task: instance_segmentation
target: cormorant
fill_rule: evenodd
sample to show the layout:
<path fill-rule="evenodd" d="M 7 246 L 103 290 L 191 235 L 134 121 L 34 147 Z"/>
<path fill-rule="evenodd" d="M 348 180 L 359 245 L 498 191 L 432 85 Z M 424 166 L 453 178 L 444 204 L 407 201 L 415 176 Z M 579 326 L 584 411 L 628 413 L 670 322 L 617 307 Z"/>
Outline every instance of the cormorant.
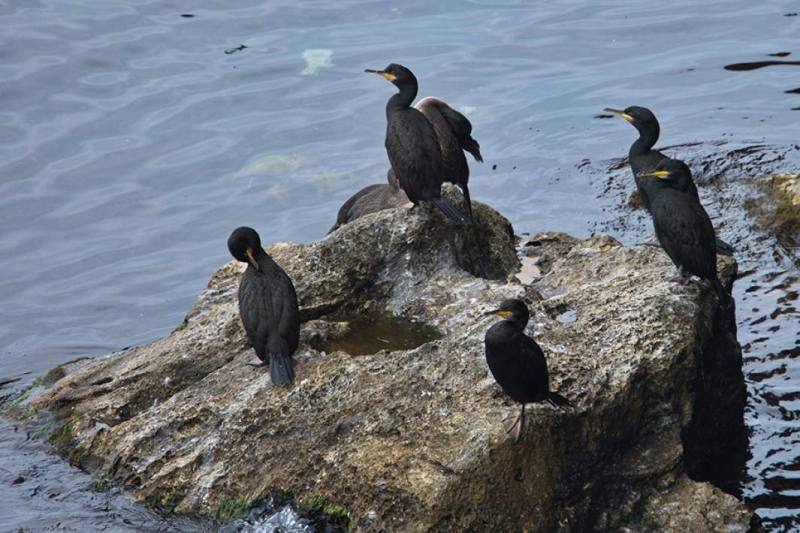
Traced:
<path fill-rule="evenodd" d="M 543 351 L 533 339 L 525 334 L 525 328 L 529 319 L 529 312 L 525 303 L 518 299 L 508 299 L 503 301 L 498 309 L 485 313 L 485 316 L 497 315 L 506 319 L 491 326 L 485 336 L 485 347 L 486 359 L 491 372 L 497 382 L 512 399 L 522 405 L 518 416 L 511 415 L 503 421 L 505 430 L 516 444 L 520 438 L 524 428 L 524 412 L 526 403 L 546 401 L 557 407 L 567 407 L 575 405 L 562 396 L 549 390 L 549 377 L 546 360 Z"/>
<path fill-rule="evenodd" d="M 422 113 L 411 105 L 417 94 L 418 86 L 417 80 L 410 70 L 400 65 L 392 64 L 380 71 L 368 69 L 364 72 L 380 75 L 393 83 L 400 90 L 388 100 L 386 107 L 387 125 L 385 144 L 392 168 L 397 176 L 400 186 L 414 205 L 422 201 L 432 202 L 453 221 L 459 224 L 467 224 L 469 220 L 448 201 L 441 197 L 441 186 L 446 176 L 438 139 L 433 126 Z"/>
<path fill-rule="evenodd" d="M 402 206 L 408 204 L 409 200 L 404 191 L 400 189 L 393 171 L 390 169 L 387 174 L 388 184 L 378 184 L 368 185 L 351 196 L 341 207 L 337 215 L 337 221 L 327 234 L 329 234 L 345 224 L 363 216 L 383 210 Z"/>
<path fill-rule="evenodd" d="M 656 234 L 661 245 L 680 272 L 674 279 L 685 286 L 693 275 L 709 281 L 717 293 L 721 304 L 727 307 L 731 298 L 718 278 L 716 266 L 717 260 L 714 231 L 710 218 L 701 204 L 691 193 L 687 192 L 687 182 L 692 180 L 690 169 L 683 161 L 672 159 L 664 159 L 652 170 L 639 173 L 638 178 L 651 180 L 647 190 L 652 191 L 651 200 L 651 214 Z"/>
<path fill-rule="evenodd" d="M 469 167 L 463 151 L 469 152 L 477 162 L 483 162 L 479 143 L 471 136 L 472 126 L 470 122 L 464 115 L 452 108 L 446 102 L 434 97 L 426 97 L 416 103 L 415 108 L 422 112 L 433 126 L 438 139 L 445 173 L 444 181 L 458 185 L 464 194 L 469 218 L 472 219 L 471 201 L 468 187 L 469 173 Z"/>
<path fill-rule="evenodd" d="M 655 169 L 658 164 L 668 158 L 663 153 L 653 148 L 660 136 L 660 125 L 652 111 L 644 107 L 638 106 L 631 106 L 622 111 L 605 107 L 604 111 L 619 116 L 627 121 L 635 127 L 639 133 L 639 137 L 631 146 L 629 150 L 629 161 L 634 178 L 642 203 L 649 213 L 653 193 L 650 189 L 652 181 L 640 177 L 640 173 Z M 717 253 L 721 255 L 732 256 L 736 249 L 721 239 L 715 237 Z M 683 184 L 687 188 L 683 191 L 689 193 L 699 203 L 699 192 L 692 178 L 688 183 Z"/>
<path fill-rule="evenodd" d="M 240 316 L 246 333 L 262 363 L 253 366 L 270 366 L 270 374 L 273 383 L 290 383 L 294 381 L 292 355 L 299 345 L 300 321 L 296 292 L 291 280 L 279 265 L 274 262 L 262 247 L 258 233 L 250 227 L 238 227 L 228 239 L 228 248 L 234 259 L 249 264 L 241 278 L 238 292 Z"/>

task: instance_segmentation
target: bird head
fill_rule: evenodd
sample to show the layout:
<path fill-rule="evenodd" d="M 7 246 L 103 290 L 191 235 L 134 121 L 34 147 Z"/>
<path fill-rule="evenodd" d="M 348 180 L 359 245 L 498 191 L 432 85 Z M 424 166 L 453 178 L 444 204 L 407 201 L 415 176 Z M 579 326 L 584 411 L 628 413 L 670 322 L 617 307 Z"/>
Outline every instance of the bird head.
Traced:
<path fill-rule="evenodd" d="M 664 159 L 652 170 L 640 172 L 636 177 L 643 178 L 657 178 L 662 185 L 679 189 L 683 191 L 687 190 L 692 179 L 691 169 L 682 161 L 675 159 Z"/>
<path fill-rule="evenodd" d="M 518 326 L 523 330 L 529 319 L 529 311 L 527 305 L 522 301 L 518 299 L 505 299 L 497 309 L 484 313 L 484 316 L 488 316 L 492 315 L 501 317 Z"/>
<path fill-rule="evenodd" d="M 621 117 L 630 123 L 640 131 L 651 131 L 660 132 L 660 127 L 658 121 L 652 111 L 644 107 L 638 106 L 631 106 L 622 110 L 607 108 L 603 111 Z"/>
<path fill-rule="evenodd" d="M 262 270 L 256 258 L 258 251 L 263 251 L 258 233 L 250 227 L 239 227 L 233 231 L 228 240 L 228 247 L 231 254 L 234 258 L 241 262 L 247 263 L 252 266 L 258 271 Z"/>
<path fill-rule="evenodd" d="M 413 73 L 407 68 L 401 65 L 392 63 L 382 70 L 365 69 L 365 73 L 377 74 L 392 82 L 396 86 L 401 89 L 406 86 L 417 87 L 417 80 Z"/>

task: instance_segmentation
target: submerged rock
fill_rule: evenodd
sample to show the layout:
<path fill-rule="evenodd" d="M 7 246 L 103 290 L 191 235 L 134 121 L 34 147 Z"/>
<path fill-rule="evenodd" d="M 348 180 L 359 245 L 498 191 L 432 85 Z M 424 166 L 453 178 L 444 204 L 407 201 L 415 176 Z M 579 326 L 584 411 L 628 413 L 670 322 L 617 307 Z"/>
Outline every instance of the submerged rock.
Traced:
<path fill-rule="evenodd" d="M 508 221 L 485 205 L 474 202 L 475 226 L 455 227 L 439 213 L 422 205 L 413 210 L 393 209 L 360 218 L 313 244 L 278 243 L 267 250 L 294 281 L 305 322 L 295 363 L 295 387 L 273 386 L 266 371 L 245 365 L 253 358 L 238 317 L 235 296 L 242 265 L 232 262 L 216 272 L 181 327 L 167 339 L 91 361 L 28 402 L 32 407 L 52 412 L 62 425 L 53 434 L 54 442 L 87 468 L 110 472 L 140 500 L 167 500 L 179 510 L 199 507 L 210 512 L 226 499 L 259 497 L 275 489 L 290 489 L 301 499 L 322 496 L 351 512 L 356 526 L 363 531 L 582 531 L 596 529 L 711 531 L 744 531 L 751 515 L 735 498 L 708 484 L 688 480 L 683 439 L 697 434 L 695 399 L 706 350 L 724 336 L 734 377 L 726 382 L 732 401 L 712 406 L 720 418 L 741 419 L 735 384 L 738 349 L 728 330 L 719 332 L 714 291 L 695 282 L 684 288 L 668 282 L 674 267 L 661 249 L 645 246 L 626 248 L 607 236 L 581 240 L 557 233 L 532 236 L 542 273 L 530 286 L 507 280 L 519 266 L 512 229 Z M 481 314 L 511 296 L 528 300 L 533 314 L 529 329 L 547 354 L 552 389 L 576 402 L 577 408 L 565 412 L 546 406 L 529 406 L 524 440 L 513 446 L 502 430 L 501 419 L 516 408 L 492 379 L 484 357 L 483 334 L 496 321 Z M 355 357 L 341 351 L 325 354 L 310 347 L 342 330 L 327 320 L 356 313 L 389 313 L 426 322 L 444 335 L 415 349 Z M 735 261 L 721 259 L 723 281 L 734 277 Z M 733 423 L 706 438 L 723 440 Z"/>

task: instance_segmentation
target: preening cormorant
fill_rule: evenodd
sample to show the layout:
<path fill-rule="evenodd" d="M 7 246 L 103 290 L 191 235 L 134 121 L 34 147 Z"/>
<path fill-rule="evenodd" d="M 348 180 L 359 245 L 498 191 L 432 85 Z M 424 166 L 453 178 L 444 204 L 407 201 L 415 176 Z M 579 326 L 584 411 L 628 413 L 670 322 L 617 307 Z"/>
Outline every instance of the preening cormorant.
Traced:
<path fill-rule="evenodd" d="M 393 171 L 390 169 L 387 174 L 387 184 L 378 184 L 368 185 L 351 196 L 341 207 L 337 215 L 337 221 L 327 234 L 329 234 L 349 222 L 368 214 L 391 208 L 400 207 L 409 203 L 409 199 L 402 189 L 400 189 Z"/>
<path fill-rule="evenodd" d="M 294 381 L 294 374 L 292 356 L 299 344 L 300 322 L 296 292 L 291 280 L 279 265 L 274 262 L 262 247 L 258 233 L 250 227 L 238 227 L 228 239 L 228 248 L 234 258 L 248 265 L 240 280 L 238 294 L 240 315 L 246 333 L 262 363 L 254 366 L 270 365 L 270 374 L 273 383 L 290 383 Z"/>
<path fill-rule="evenodd" d="M 680 272 L 674 279 L 684 285 L 689 282 L 692 275 L 709 281 L 717 293 L 721 304 L 727 306 L 732 299 L 718 278 L 716 266 L 717 260 L 714 230 L 709 217 L 702 205 L 691 193 L 686 192 L 687 182 L 692 180 L 691 172 L 687 165 L 680 160 L 664 159 L 653 170 L 641 172 L 639 178 L 650 180 L 649 190 L 653 191 L 651 198 L 651 214 L 656 234 L 661 245 Z"/>
<path fill-rule="evenodd" d="M 388 100 L 386 107 L 387 125 L 385 144 L 390 162 L 401 187 L 414 205 L 422 201 L 432 202 L 453 221 L 460 224 L 467 224 L 469 220 L 448 201 L 441 197 L 441 186 L 446 176 L 438 139 L 433 126 L 422 113 L 411 105 L 417 94 L 418 86 L 417 80 L 410 70 L 400 65 L 392 64 L 379 71 L 368 69 L 364 72 L 380 75 L 393 83 L 400 90 Z"/>
<path fill-rule="evenodd" d="M 434 97 L 426 97 L 416 103 L 415 108 L 421 111 L 433 126 L 438 139 L 445 173 L 444 181 L 458 185 L 464 194 L 469 218 L 472 219 L 471 200 L 468 186 L 469 176 L 469 167 L 463 151 L 469 152 L 478 163 L 483 161 L 479 144 L 472 136 L 472 126 L 470 122 L 464 115 L 452 108 L 446 102 Z"/>
<path fill-rule="evenodd" d="M 566 407 L 573 406 L 572 402 L 549 389 L 549 377 L 545 356 L 539 345 L 530 337 L 525 334 L 525 328 L 529 319 L 529 313 L 527 305 L 519 299 L 508 299 L 503 301 L 498 309 L 485 313 L 485 315 L 498 315 L 505 319 L 490 327 L 485 336 L 485 347 L 486 359 L 492 375 L 508 396 L 522 405 L 518 415 L 507 417 L 503 422 L 505 430 L 516 444 L 520 438 L 524 428 L 524 413 L 526 403 L 546 401 L 557 407 Z"/>
<path fill-rule="evenodd" d="M 657 165 L 668 157 L 658 150 L 653 149 L 660 136 L 660 124 L 652 111 L 647 108 L 639 106 L 630 106 L 623 111 L 605 107 L 604 111 L 619 116 L 627 121 L 635 127 L 639 133 L 639 137 L 631 146 L 629 150 L 629 161 L 640 198 L 646 209 L 650 212 L 651 198 L 655 191 L 651 190 L 652 181 L 638 177 L 643 172 L 655 169 Z M 715 237 L 716 248 L 719 255 L 731 256 L 736 251 L 734 247 L 719 238 Z M 690 180 L 684 184 L 685 190 L 699 202 L 699 193 L 694 180 Z"/>

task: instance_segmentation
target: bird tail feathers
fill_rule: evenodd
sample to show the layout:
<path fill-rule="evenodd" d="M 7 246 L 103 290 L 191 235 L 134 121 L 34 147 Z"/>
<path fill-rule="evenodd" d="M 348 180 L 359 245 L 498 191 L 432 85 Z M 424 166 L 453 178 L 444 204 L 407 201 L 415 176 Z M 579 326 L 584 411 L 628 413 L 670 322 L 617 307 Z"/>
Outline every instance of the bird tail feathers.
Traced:
<path fill-rule="evenodd" d="M 454 206 L 447 200 L 443 198 L 436 198 L 431 200 L 438 208 L 454 222 L 458 224 L 465 225 L 469 223 L 469 220 Z"/>
<path fill-rule="evenodd" d="M 273 384 L 286 383 L 293 383 L 295 377 L 291 355 L 272 355 L 270 359 L 270 373 Z"/>
<path fill-rule="evenodd" d="M 716 292 L 718 296 L 719 304 L 727 309 L 732 304 L 733 300 L 731 296 L 724 287 L 719 279 L 716 277 L 710 280 L 710 281 Z"/>
<path fill-rule="evenodd" d="M 738 250 L 728 243 L 717 237 L 715 242 L 717 255 L 729 256 L 733 256 L 736 251 Z"/>
<path fill-rule="evenodd" d="M 547 401 L 552 405 L 556 407 L 562 408 L 569 407 L 573 407 L 576 405 L 566 398 L 559 394 L 554 392 L 549 392 L 547 397 Z"/>
<path fill-rule="evenodd" d="M 462 148 L 472 154 L 475 160 L 479 162 L 483 162 L 482 156 L 480 152 L 480 147 L 478 142 L 474 139 L 470 137 L 470 138 L 466 140 L 462 139 L 460 141 Z"/>

